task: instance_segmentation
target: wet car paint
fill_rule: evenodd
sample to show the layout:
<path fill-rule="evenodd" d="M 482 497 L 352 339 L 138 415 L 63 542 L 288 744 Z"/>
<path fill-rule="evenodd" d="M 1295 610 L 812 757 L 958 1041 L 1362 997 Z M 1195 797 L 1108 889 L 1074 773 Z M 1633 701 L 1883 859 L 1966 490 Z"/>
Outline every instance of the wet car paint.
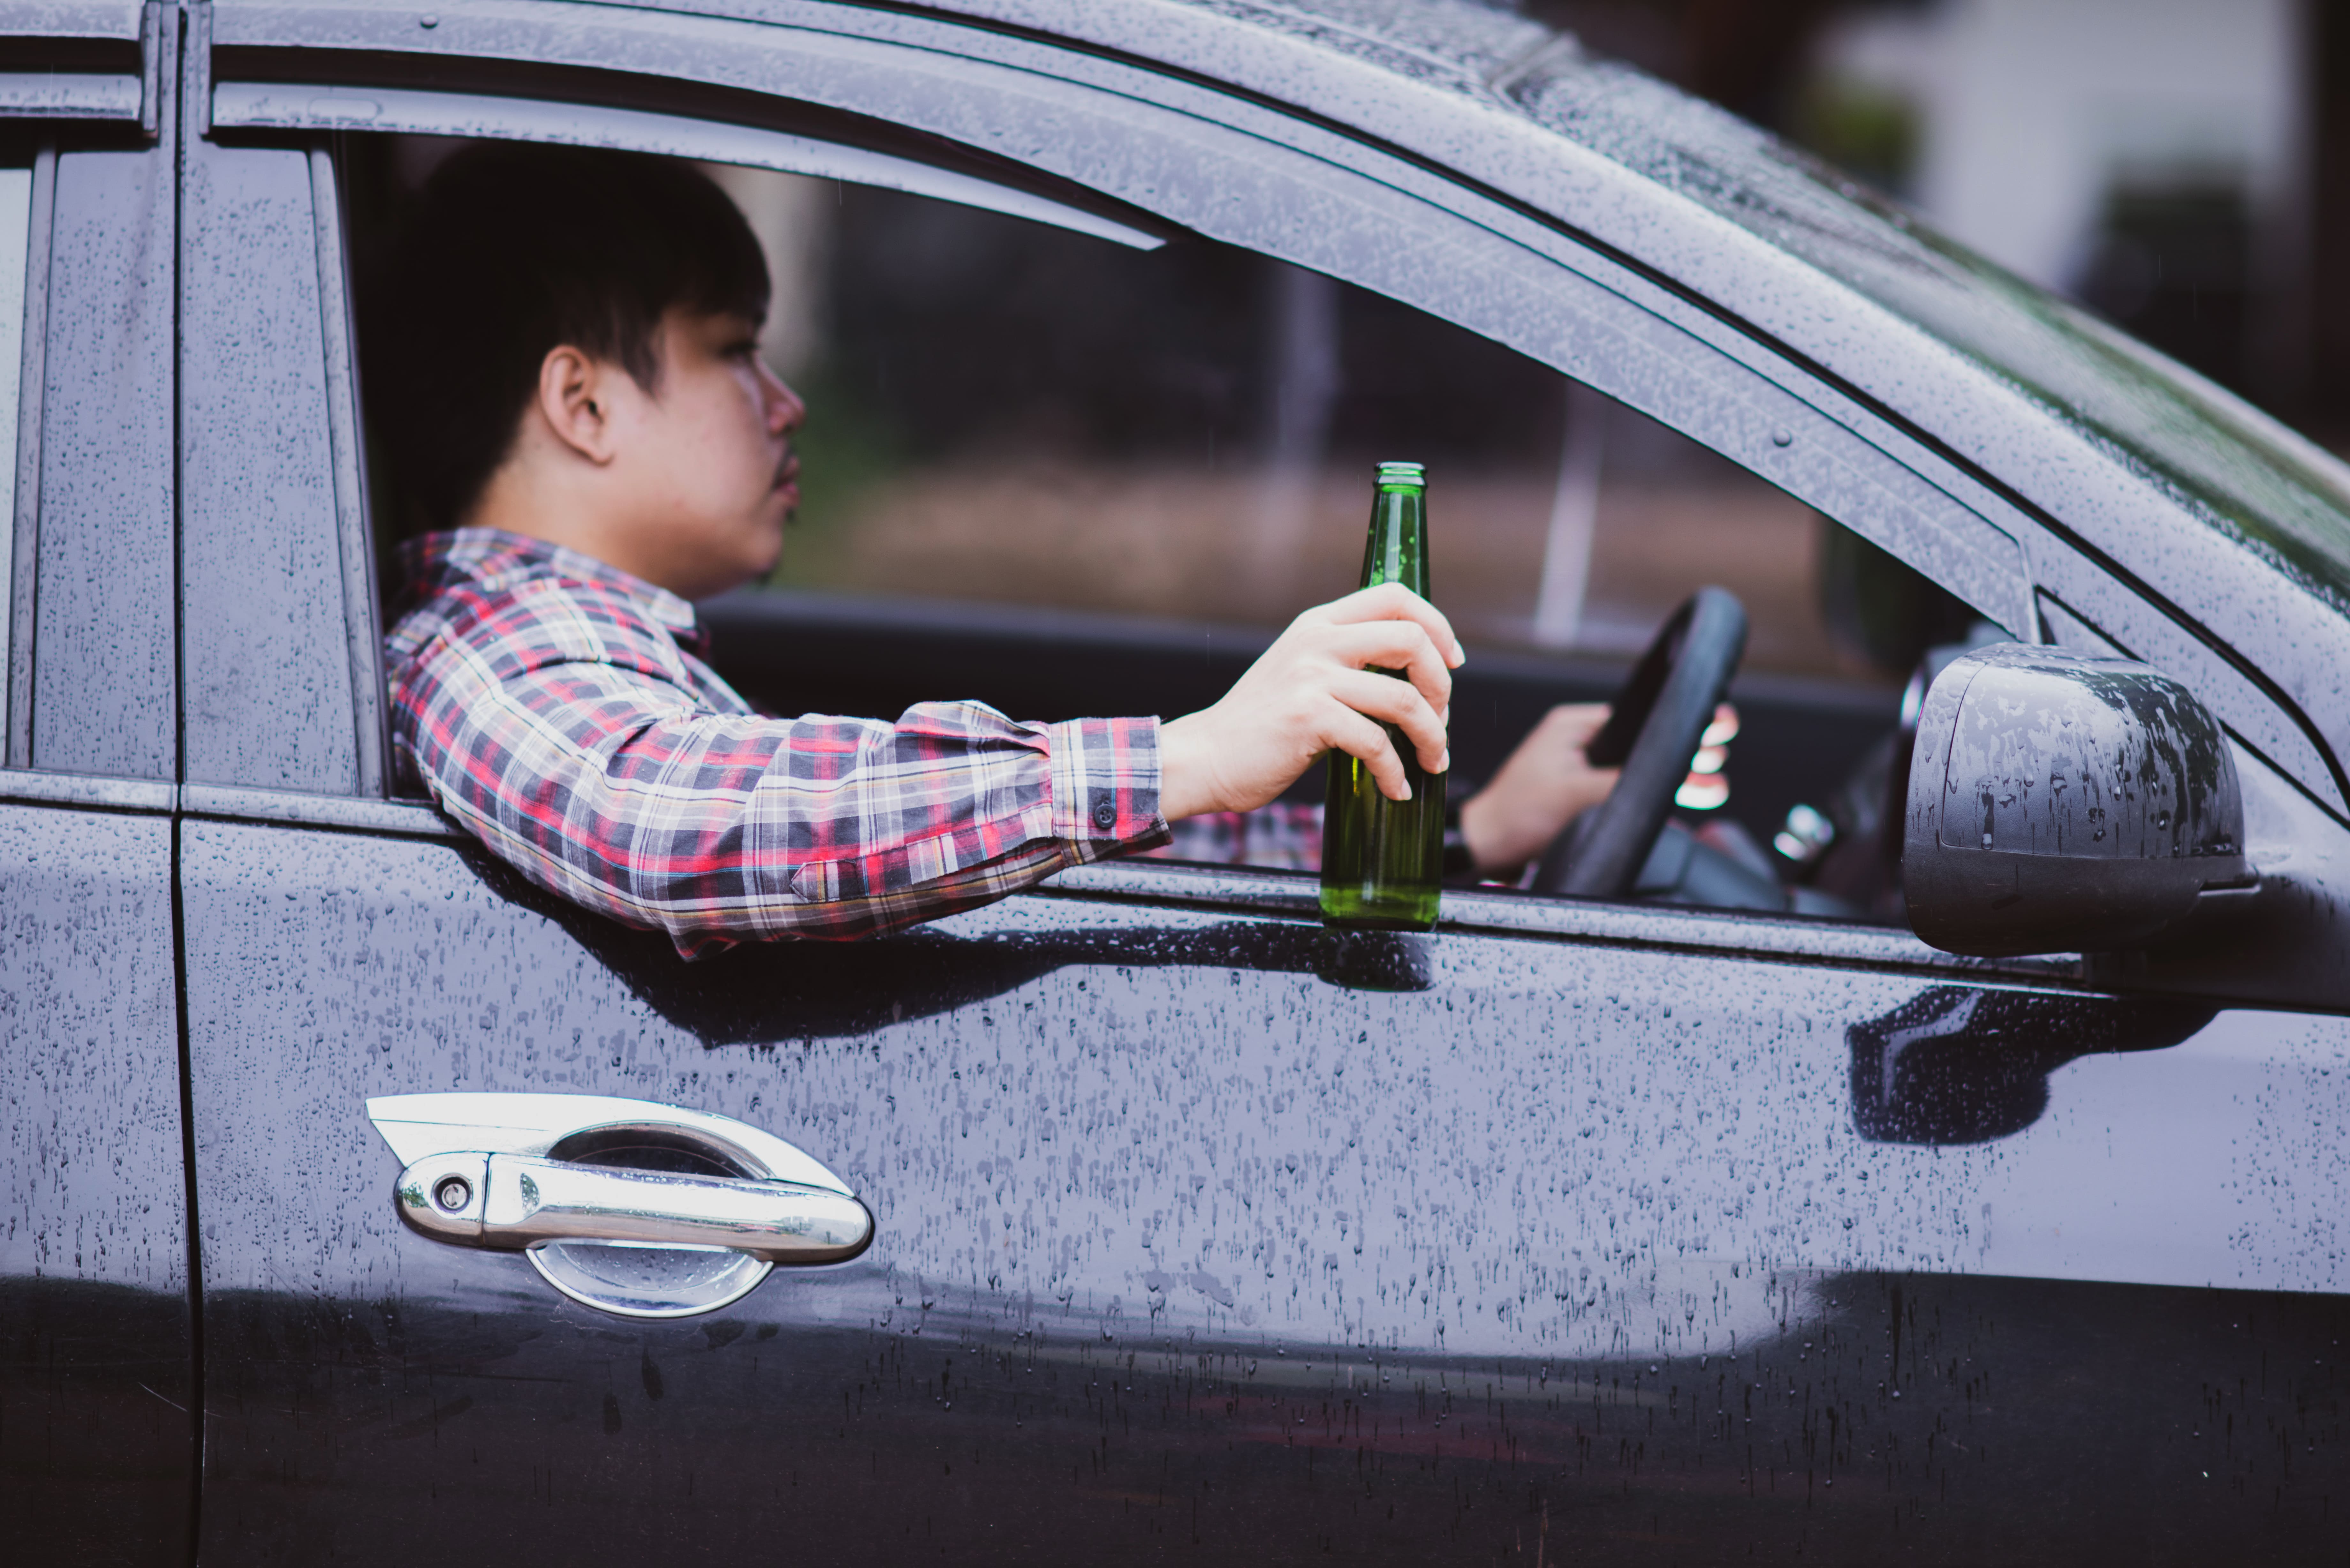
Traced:
<path fill-rule="evenodd" d="M 835 1304 L 823 1280 L 773 1282 L 735 1314 L 625 1330 L 568 1305 L 536 1313 L 520 1344 L 506 1292 L 442 1290 L 429 1300 L 287 1307 L 215 1297 L 209 1310 L 252 1367 L 235 1384 L 236 1469 L 268 1473 L 208 1490 L 208 1539 L 247 1562 L 377 1561 L 491 1550 L 523 1562 L 696 1560 L 795 1550 L 833 1561 L 1192 1559 L 1289 1563 L 1336 1552 L 1376 1562 L 1576 1559 L 1614 1562 L 1908 1558 L 1920 1561 L 2319 1560 L 2338 1542 L 2344 1315 L 2334 1299 L 1950 1276 L 1786 1272 L 1751 1281 L 1758 1304 L 1781 1306 L 1735 1353 L 1444 1356 L 1331 1345 L 1206 1344 L 1177 1324 L 1158 1334 L 1048 1303 L 1027 1314 L 949 1292 L 875 1288 Z M 290 1411 L 257 1431 L 254 1410 L 276 1404 Z"/>
<path fill-rule="evenodd" d="M 0 805 L 0 1039 L 5 1039 L 5 1115 L 0 1119 L 0 1528 L 29 1561 L 151 1564 L 186 1561 L 193 1494 L 194 1380 L 171 899 L 172 826 L 161 819 Z"/>
<path fill-rule="evenodd" d="M 191 1051 L 206 1248 L 206 1550 L 255 1562 L 451 1553 L 488 1539 L 526 1561 L 751 1550 L 783 1535 L 838 1561 L 1002 1549 L 1056 1562 L 1119 1552 L 1496 1555 L 1570 1531 L 1585 1552 L 1634 1559 L 1663 1545 L 2054 1560 L 2098 1540 L 2317 1542 L 2343 1463 L 2331 1342 L 2346 1325 L 2326 1128 L 2350 1112 L 2350 1023 L 1560 942 L 1337 938 L 1300 921 L 1040 894 L 855 950 L 752 948 L 700 966 L 545 900 L 457 846 L 196 822 L 185 829 Z M 627 1324 L 557 1300 L 521 1260 L 446 1249 L 402 1229 L 388 1199 L 399 1163 L 357 1109 L 370 1094 L 562 1089 L 685 1103 L 768 1127 L 840 1170 L 878 1217 L 874 1248 L 851 1264 L 783 1272 L 715 1319 Z M 2191 1465 L 2214 1469 L 2214 1507 L 2180 1493 Z"/>
<path fill-rule="evenodd" d="M 176 206 L 171 140 L 147 146 L 127 129 L 76 128 L 36 154 L 16 140 L 9 161 L 32 169 L 31 226 L 19 404 L 8 580 L 5 794 L 50 805 L 0 804 L 0 1515 L 9 1551 L 30 1560 L 149 1565 L 188 1560 L 201 1409 L 181 1085 L 173 901 L 174 826 L 166 814 L 175 766 L 173 317 Z M 105 26 L 137 18 L 118 7 Z"/>

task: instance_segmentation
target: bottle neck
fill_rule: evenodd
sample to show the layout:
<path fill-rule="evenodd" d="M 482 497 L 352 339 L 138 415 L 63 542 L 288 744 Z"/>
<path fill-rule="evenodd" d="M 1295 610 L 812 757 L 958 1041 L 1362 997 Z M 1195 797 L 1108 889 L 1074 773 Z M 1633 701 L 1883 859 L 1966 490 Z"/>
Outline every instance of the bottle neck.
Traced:
<path fill-rule="evenodd" d="M 1430 597 L 1424 493 L 1417 489 L 1382 486 L 1375 495 L 1359 587 L 1367 587 L 1389 582 L 1399 583 L 1423 597 Z"/>

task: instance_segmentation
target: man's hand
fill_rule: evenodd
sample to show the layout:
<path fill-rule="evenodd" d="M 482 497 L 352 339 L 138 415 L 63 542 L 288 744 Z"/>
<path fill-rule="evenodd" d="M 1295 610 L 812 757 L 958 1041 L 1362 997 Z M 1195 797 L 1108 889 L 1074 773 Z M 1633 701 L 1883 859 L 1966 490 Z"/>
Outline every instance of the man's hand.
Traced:
<path fill-rule="evenodd" d="M 1605 799 L 1613 788 L 1619 770 L 1594 768 L 1586 760 L 1584 750 L 1610 715 L 1607 704 L 1565 704 L 1552 709 L 1518 745 L 1489 785 L 1461 806 L 1460 820 L 1463 839 L 1480 871 L 1501 872 L 1518 867 L 1540 853 L 1577 814 Z"/>
<path fill-rule="evenodd" d="M 1440 772 L 1450 766 L 1445 731 L 1453 670 L 1465 657 L 1446 618 L 1419 597 L 1397 585 L 1382 585 L 1302 613 L 1222 700 L 1208 709 L 1165 722 L 1160 731 L 1161 813 L 1170 821 L 1211 811 L 1249 811 L 1276 799 L 1319 755 L 1339 750 L 1365 761 L 1384 794 L 1396 800 L 1409 798 L 1402 763 L 1379 721 L 1398 725 L 1412 743 L 1422 767 Z M 1374 671 L 1404 670 L 1405 680 Z"/>

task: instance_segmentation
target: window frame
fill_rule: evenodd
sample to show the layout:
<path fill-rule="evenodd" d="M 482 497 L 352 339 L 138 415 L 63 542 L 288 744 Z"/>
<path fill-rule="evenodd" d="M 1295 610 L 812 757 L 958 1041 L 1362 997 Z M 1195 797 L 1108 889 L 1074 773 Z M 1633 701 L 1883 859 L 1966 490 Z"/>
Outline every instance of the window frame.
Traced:
<path fill-rule="evenodd" d="M 47 0 L 39 5 L 0 4 L 0 119 L 135 125 L 147 138 L 157 135 L 168 94 L 161 67 L 176 37 L 167 33 L 162 0 Z"/>
<path fill-rule="evenodd" d="M 18 386 L 15 480 L 5 577 L 0 584 L 7 601 L 0 609 L 0 656 L 5 659 L 5 680 L 0 680 L 0 763 L 10 770 L 29 767 L 38 533 L 41 430 L 45 384 L 49 262 L 57 150 L 45 142 L 36 153 L 32 172 L 27 228 L 26 286 Z"/>
<path fill-rule="evenodd" d="M 1096 191 L 1105 203 L 1351 281 L 1501 341 L 1672 427 L 1937 577 L 2025 641 L 2046 637 L 2033 596 L 2043 588 L 2130 629 L 2143 656 L 2192 682 L 2254 752 L 2272 756 L 2331 813 L 2344 810 L 2324 754 L 2293 716 L 2180 626 L 1993 489 L 1828 379 L 1671 287 L 1548 223 L 1447 177 L 1268 106 L 1154 77 L 1123 97 L 1032 59 L 1016 82 L 1001 64 L 964 59 L 952 68 L 974 74 L 953 106 L 911 130 L 951 140 L 951 119 L 989 97 L 1061 126 L 1080 114 L 1118 133 L 1114 149 L 1074 136 L 1026 153 L 1041 182 Z M 681 80 L 727 88 L 752 74 L 803 83 L 811 62 L 838 64 L 842 37 L 756 24 L 628 13 L 556 21 L 525 3 L 504 11 L 501 27 L 465 58 L 479 92 L 442 94 L 443 106 L 517 95 L 561 100 L 574 116 L 614 116 L 588 131 L 599 144 L 678 151 L 628 139 L 624 86 L 597 70 L 654 24 L 684 36 L 665 40 L 664 64 Z M 2041 983 L 2079 981 L 2076 957 L 1993 962 L 1951 958 L 1900 932 L 1744 914 L 1467 896 L 1448 928 L 1607 940 L 1931 973 L 2007 974 Z M 265 85 L 277 133 L 350 130 L 348 100 L 400 92 L 411 110 L 422 101 L 403 86 L 415 67 L 449 65 L 386 54 L 380 26 L 338 40 L 258 43 L 253 9 L 218 10 L 214 27 L 236 35 L 235 68 L 206 99 L 249 119 Z M 1347 197 L 1446 242 L 1435 246 L 1457 277 L 1464 246 L 1550 285 L 1547 349 L 1508 324 L 1472 320 L 1403 286 L 1412 279 L 1348 267 L 1319 218 Z M 1249 216 L 1192 168 L 1180 179 L 1147 158 L 1132 180 L 1167 175 L 1163 189 L 1088 183 L 1085 171 L 1046 155 L 1080 143 L 1114 163 L 1156 138 L 1180 151 L 1219 147 L 1229 160 L 1278 165 L 1295 188 L 1325 194 L 1324 210 L 1298 212 L 1262 201 Z M 1066 873 L 1046 890 L 1075 897 L 1214 901 L 1273 914 L 1303 914 L 1281 876 L 1214 879 L 1175 867 L 1126 865 Z M 910 66 L 916 79 L 856 97 L 873 74 L 814 97 L 813 109 L 881 120 L 941 68 L 935 53 L 885 40 L 858 39 L 859 67 Z M 367 129 L 463 133 L 466 126 L 412 114 Z M 805 124 L 812 101 L 776 95 L 776 111 Z M 712 135 L 769 129 L 707 120 Z"/>

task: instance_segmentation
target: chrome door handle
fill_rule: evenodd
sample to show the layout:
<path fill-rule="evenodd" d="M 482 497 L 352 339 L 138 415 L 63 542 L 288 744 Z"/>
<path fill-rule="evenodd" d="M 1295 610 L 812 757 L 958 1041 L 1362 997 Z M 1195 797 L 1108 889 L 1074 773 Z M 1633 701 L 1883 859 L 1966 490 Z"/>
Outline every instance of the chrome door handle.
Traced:
<path fill-rule="evenodd" d="M 854 1197 L 795 1183 L 608 1168 L 525 1155 L 462 1153 L 432 1155 L 407 1167 L 395 1187 L 402 1219 L 426 1235 L 456 1244 L 516 1251 L 546 1241 L 592 1241 L 729 1248 L 779 1264 L 839 1262 L 860 1251 L 871 1235 L 871 1217 Z"/>
<path fill-rule="evenodd" d="M 424 1236 L 459 1246 L 522 1252 L 559 1291 L 588 1304 L 629 1315 L 673 1316 L 713 1310 L 748 1293 L 775 1264 L 835 1263 L 861 1253 L 873 1236 L 873 1216 L 839 1178 L 790 1143 L 731 1118 L 650 1102 L 573 1095 L 438 1094 L 376 1097 L 366 1102 L 369 1117 L 405 1167 L 395 1182 L 395 1206 L 405 1222 Z M 617 1150 L 643 1150 L 702 1168 L 691 1171 L 631 1168 L 608 1163 Z"/>

